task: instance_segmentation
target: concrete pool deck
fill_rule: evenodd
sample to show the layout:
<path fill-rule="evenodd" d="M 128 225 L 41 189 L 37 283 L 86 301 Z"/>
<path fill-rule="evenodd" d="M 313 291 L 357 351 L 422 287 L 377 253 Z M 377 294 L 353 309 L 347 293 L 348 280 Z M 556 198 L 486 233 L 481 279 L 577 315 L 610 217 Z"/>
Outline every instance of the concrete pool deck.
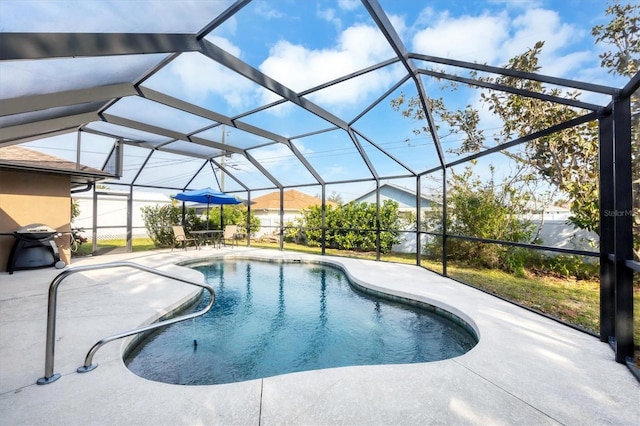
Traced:
<path fill-rule="evenodd" d="M 0 425 L 177 425 L 181 424 L 296 425 L 326 424 L 379 425 L 439 424 L 526 425 L 541 424 L 640 425 L 640 385 L 626 367 L 613 361 L 613 351 L 598 339 L 474 289 L 415 266 L 256 249 L 237 248 L 211 250 L 163 251 L 104 256 L 75 260 L 73 266 L 127 260 L 202 281 L 200 273 L 174 264 L 192 259 L 223 256 L 250 256 L 255 258 L 317 260 L 334 263 L 348 270 L 351 279 L 378 290 L 433 303 L 469 320 L 478 331 L 480 343 L 468 353 L 455 359 L 422 364 L 346 367 L 290 374 L 233 384 L 202 386 L 179 386 L 148 381 L 131 373 L 122 362 L 123 341 L 110 342 L 97 352 L 93 361 L 100 367 L 86 374 L 76 373 L 90 347 L 101 338 L 137 327 L 193 294 L 196 288 L 128 268 L 111 269 L 73 274 L 59 288 L 54 371 L 63 375 L 58 381 L 41 387 L 34 383 L 43 376 L 48 285 L 62 271 L 51 268 L 0 274 Z"/>

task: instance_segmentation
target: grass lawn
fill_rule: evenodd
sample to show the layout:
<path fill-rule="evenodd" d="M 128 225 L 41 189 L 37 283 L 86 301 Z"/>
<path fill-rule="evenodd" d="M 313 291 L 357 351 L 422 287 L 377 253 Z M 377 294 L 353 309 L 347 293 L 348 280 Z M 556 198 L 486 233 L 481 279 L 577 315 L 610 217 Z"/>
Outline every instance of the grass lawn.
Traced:
<path fill-rule="evenodd" d="M 466 268 L 448 264 L 447 270 L 449 276 L 482 289 L 490 293 L 499 295 L 515 302 L 581 327 L 597 334 L 599 330 L 599 281 L 564 279 L 553 277 L 542 277 L 520 278 L 499 270 L 479 270 Z"/>
<path fill-rule="evenodd" d="M 99 252 L 105 250 L 122 248 L 126 246 L 126 239 L 114 239 L 112 240 L 98 240 L 97 248 Z M 155 246 L 151 239 L 147 238 L 134 238 L 132 241 L 132 248 L 133 252 L 147 251 L 155 249 Z M 92 242 L 90 241 L 81 244 L 76 253 L 72 253 L 72 257 L 88 256 L 92 255 Z"/>
<path fill-rule="evenodd" d="M 449 276 L 489 292 L 500 296 L 581 327 L 595 333 L 599 331 L 599 281 L 593 281 L 534 276 L 522 278 L 497 270 L 467 268 L 448 262 L 447 271 Z M 390 254 L 381 254 L 381 260 L 392 262 L 415 264 L 415 255 L 410 254 L 392 253 Z M 375 253 L 365 253 L 326 249 L 326 253 L 331 255 L 371 259 L 375 259 Z M 292 250 L 319 254 L 321 250 L 289 243 L 285 243 L 284 250 Z M 441 271 L 443 266 L 439 263 L 421 260 L 422 266 L 435 271 Z M 252 243 L 252 247 L 278 248 L 278 244 L 268 243 Z"/>

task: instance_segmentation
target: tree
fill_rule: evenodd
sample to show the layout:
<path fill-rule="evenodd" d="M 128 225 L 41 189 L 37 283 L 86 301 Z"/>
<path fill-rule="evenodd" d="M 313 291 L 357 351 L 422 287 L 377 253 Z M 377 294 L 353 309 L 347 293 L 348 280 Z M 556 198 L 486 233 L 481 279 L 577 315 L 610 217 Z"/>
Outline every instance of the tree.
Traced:
<path fill-rule="evenodd" d="M 376 204 L 363 202 L 361 203 L 351 202 L 334 208 L 330 205 L 326 206 L 325 212 L 326 238 L 325 243 L 327 247 L 343 250 L 372 251 L 376 250 Z M 303 217 L 297 220 L 297 224 L 287 230 L 285 237 L 288 241 L 293 241 L 318 248 L 322 242 L 322 206 L 314 206 L 303 211 Z M 400 220 L 398 214 L 398 203 L 391 200 L 385 200 L 380 207 L 380 252 L 389 252 L 393 245 L 399 243 Z"/>
<path fill-rule="evenodd" d="M 182 223 L 182 208 L 175 201 L 169 205 L 142 206 L 141 210 L 147 231 L 148 235 L 157 247 L 170 247 L 174 241 L 174 237 L 171 226 L 181 224 L 187 232 L 194 230 L 202 230 L 207 228 L 206 220 L 203 220 L 201 215 L 196 214 L 195 208 L 189 208 Z M 224 207 L 224 218 L 225 224 L 235 224 L 239 226 L 240 232 L 246 232 L 246 228 L 248 209 L 243 205 L 232 205 Z M 220 208 L 216 207 L 209 212 L 209 229 L 219 228 L 220 220 Z M 250 231 L 252 234 L 260 230 L 260 219 L 251 214 Z"/>
<path fill-rule="evenodd" d="M 484 180 L 473 174 L 472 168 L 468 167 L 460 174 L 452 173 L 447 194 L 448 204 L 447 229 L 450 234 L 513 242 L 529 242 L 534 228 L 530 221 L 523 219 L 529 200 L 528 191 L 522 189 L 526 186 L 526 176 L 518 174 L 497 184 L 494 178 L 494 166 L 490 168 L 491 178 Z M 495 244 L 485 244 L 451 237 L 447 244 L 447 254 L 449 259 L 462 261 L 474 266 L 511 270 L 514 266 L 509 258 L 509 249 Z M 441 214 L 437 209 L 424 211 L 424 223 L 435 232 L 442 232 L 442 219 Z M 427 256 L 434 258 L 440 257 L 440 240 L 428 242 L 425 248 Z"/>
<path fill-rule="evenodd" d="M 327 197 L 326 201 L 329 201 L 334 203 L 337 205 L 342 205 L 344 202 L 341 194 L 335 191 L 332 191 L 330 195 Z M 316 198 L 321 198 L 321 194 L 315 194 Z"/>
<path fill-rule="evenodd" d="M 328 198 L 327 196 L 327 201 L 330 201 L 338 205 L 342 205 L 343 203 L 342 195 L 341 194 L 334 191 L 332 191 L 331 196 L 330 194 Z"/>
<path fill-rule="evenodd" d="M 174 241 L 174 238 L 171 226 L 180 224 L 182 213 L 182 209 L 174 203 L 170 205 L 165 205 L 145 206 L 141 208 L 142 215 L 145 223 L 145 227 L 150 238 L 156 247 L 171 247 Z"/>
<path fill-rule="evenodd" d="M 591 122 L 527 142 L 521 151 L 500 151 L 521 167 L 530 168 L 551 185 L 569 196 L 572 215 L 569 220 L 581 229 L 599 232 L 598 189 L 598 127 L 596 122 Z M 479 111 L 468 104 L 464 109 L 449 109 L 442 98 L 427 100 L 433 114 L 447 129 L 449 133 L 462 135 L 462 141 L 459 147 L 449 151 L 460 155 L 478 152 L 572 119 L 579 117 L 583 112 L 568 106 L 500 91 L 489 90 L 481 95 L 481 101 L 492 112 L 502 120 L 503 126 L 490 143 L 479 125 Z M 579 92 L 560 93 L 560 89 L 547 89 L 539 82 L 506 76 L 494 78 L 479 78 L 485 81 L 554 96 L 562 95 L 574 99 L 578 98 Z M 538 58 L 545 43 L 539 41 L 533 48 L 511 59 L 506 68 L 530 72 L 539 72 Z M 399 110 L 407 105 L 402 112 L 405 116 L 420 119 L 424 116 L 418 98 L 406 100 L 401 96 L 391 102 L 394 109 Z M 429 130 L 424 127 L 416 131 L 421 133 Z"/>
<path fill-rule="evenodd" d="M 610 73 L 631 77 L 640 70 L 640 4 L 637 3 L 622 5 L 616 0 L 606 8 L 606 14 L 612 16 L 611 21 L 606 25 L 598 25 L 592 28 L 592 34 L 595 38 L 595 44 L 601 43 L 613 46 L 614 50 L 607 51 L 599 55 L 601 59 L 601 66 L 608 69 Z"/>
<path fill-rule="evenodd" d="M 598 148 L 598 123 L 593 121 L 527 142 L 523 151 L 518 155 L 503 151 L 507 155 L 519 163 L 527 165 L 534 169 L 543 179 L 569 197 L 571 214 L 569 220 L 579 228 L 599 233 Z M 503 128 L 495 138 L 497 145 L 516 137 L 522 137 L 583 115 L 586 112 L 565 105 L 498 91 L 490 91 L 481 95 L 481 99 L 495 115 L 503 121 Z M 546 89 L 543 83 L 506 76 L 501 76 L 492 80 L 496 83 L 549 95 L 577 99 L 581 93 L 575 91 L 562 93 L 560 89 Z M 508 68 L 531 72 L 539 72 L 538 58 L 545 43 L 539 41 L 533 48 L 509 61 Z M 486 147 L 468 144 L 462 148 L 472 153 Z"/>
<path fill-rule="evenodd" d="M 80 206 L 78 201 L 74 199 L 71 199 L 71 222 L 72 222 L 79 216 L 81 212 L 80 210 Z"/>
<path fill-rule="evenodd" d="M 598 127 L 595 121 L 527 142 L 520 152 L 500 151 L 517 163 L 530 168 L 552 186 L 568 198 L 571 211 L 570 221 L 579 228 L 599 233 L 598 146 Z M 538 131 L 583 115 L 584 111 L 564 105 L 494 90 L 489 90 L 481 94 L 481 101 L 504 123 L 501 130 L 489 144 L 483 130 L 478 128 L 479 120 L 478 110 L 469 105 L 462 109 L 452 110 L 447 108 L 442 98 L 426 100 L 433 114 L 451 134 L 460 134 L 463 139 L 460 147 L 452 151 L 458 154 L 474 153 Z M 596 43 L 612 44 L 616 50 L 603 53 L 601 65 L 611 72 L 629 76 L 638 70 L 640 51 L 640 35 L 638 31 L 640 4 L 622 6 L 616 1 L 607 10 L 607 14 L 614 16 L 609 24 L 594 27 L 592 32 Z M 549 89 L 539 82 L 507 76 L 493 77 L 479 77 L 480 80 L 549 95 L 578 99 L 580 93 L 576 91 L 564 92 L 557 88 Z M 513 58 L 507 63 L 507 68 L 535 73 L 540 70 L 538 59 L 545 43 L 540 41 L 524 53 Z M 407 117 L 424 120 L 424 113 L 418 98 L 405 99 L 401 96 L 391 102 L 393 107 Z M 640 111 L 636 100 L 632 115 L 634 136 L 638 137 L 638 118 Z M 639 161 L 634 157 L 633 161 L 636 177 L 640 175 Z M 414 131 L 420 133 L 430 131 L 425 126 Z"/>
<path fill-rule="evenodd" d="M 222 215 L 222 220 L 225 225 L 238 225 L 240 232 L 246 233 L 247 216 L 248 210 L 246 206 L 242 204 L 236 205 L 226 205 L 221 208 L 219 205 L 209 208 L 209 220 L 208 229 L 221 229 L 221 213 Z M 251 213 L 250 233 L 253 234 L 260 230 L 261 224 L 260 219 Z M 195 230 L 202 230 L 207 229 L 207 222 L 205 217 L 205 220 L 195 220 L 191 224 Z"/>
<path fill-rule="evenodd" d="M 239 231 L 243 233 L 247 233 L 247 216 L 249 212 L 246 206 L 242 205 L 237 206 L 241 213 L 240 218 L 240 223 L 238 223 Z M 250 235 L 253 235 L 260 230 L 261 226 L 261 222 L 260 218 L 251 213 L 250 218 L 250 227 L 249 231 Z"/>

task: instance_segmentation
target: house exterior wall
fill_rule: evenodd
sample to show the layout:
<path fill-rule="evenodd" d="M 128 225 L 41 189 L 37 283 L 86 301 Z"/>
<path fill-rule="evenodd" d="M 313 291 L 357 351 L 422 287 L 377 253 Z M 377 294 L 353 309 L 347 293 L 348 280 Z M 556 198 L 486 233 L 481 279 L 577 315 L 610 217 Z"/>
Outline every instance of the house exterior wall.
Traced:
<path fill-rule="evenodd" d="M 280 214 L 279 210 L 262 209 L 258 210 L 252 210 L 252 214 L 261 220 L 261 227 L 259 231 L 255 233 L 254 238 L 258 238 L 267 235 L 279 234 L 280 220 Z M 284 223 L 293 222 L 298 218 L 302 217 L 302 212 L 295 210 L 284 210 L 284 216 L 283 214 Z"/>
<path fill-rule="evenodd" d="M 24 226 L 35 223 L 41 223 L 49 226 L 61 232 L 70 232 L 71 203 L 70 194 L 70 177 L 68 176 L 16 171 L 0 170 L 0 234 L 11 233 Z M 6 271 L 9 255 L 15 241 L 14 235 L 0 235 L 0 271 Z M 57 239 L 61 258 L 66 264 L 70 264 L 69 236 Z"/>

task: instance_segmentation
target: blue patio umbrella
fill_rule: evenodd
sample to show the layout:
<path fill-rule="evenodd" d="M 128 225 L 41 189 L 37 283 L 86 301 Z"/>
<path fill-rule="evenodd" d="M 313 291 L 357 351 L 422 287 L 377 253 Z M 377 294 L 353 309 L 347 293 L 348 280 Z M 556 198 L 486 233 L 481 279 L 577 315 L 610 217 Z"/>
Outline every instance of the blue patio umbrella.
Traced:
<path fill-rule="evenodd" d="M 224 192 L 216 191 L 209 187 L 208 188 L 187 191 L 176 194 L 174 198 L 181 201 L 188 201 L 202 203 L 207 203 L 207 231 L 209 224 L 209 208 L 210 204 L 219 205 L 223 205 L 240 204 L 242 201 Z"/>

